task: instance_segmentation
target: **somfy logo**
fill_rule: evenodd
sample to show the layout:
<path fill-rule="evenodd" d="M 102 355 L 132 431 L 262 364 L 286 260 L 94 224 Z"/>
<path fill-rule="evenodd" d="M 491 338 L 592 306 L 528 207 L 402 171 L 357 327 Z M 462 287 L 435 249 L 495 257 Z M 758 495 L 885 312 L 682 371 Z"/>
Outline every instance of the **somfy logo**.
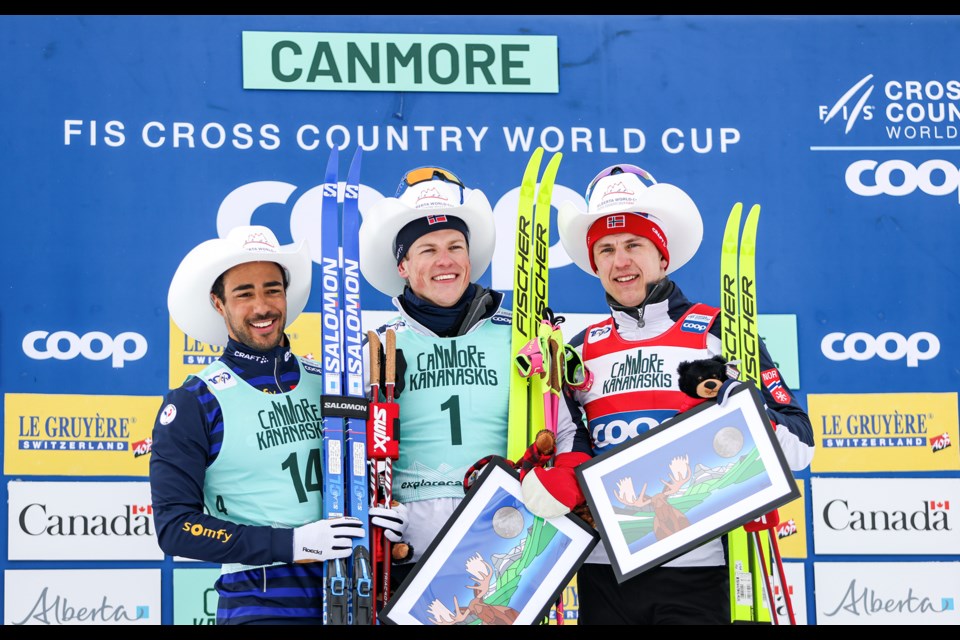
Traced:
<path fill-rule="evenodd" d="M 920 360 L 930 360 L 937 356 L 940 350 L 940 341 L 934 334 L 927 332 L 917 332 L 908 337 L 894 332 L 886 332 L 874 337 L 864 332 L 855 332 L 848 335 L 840 332 L 828 333 L 821 341 L 821 351 L 829 360 L 840 361 L 850 359 L 860 361 L 868 360 L 876 356 L 889 361 L 894 361 L 906 358 L 908 367 L 917 367 Z M 839 351 L 838 344 L 842 347 Z"/>
<path fill-rule="evenodd" d="M 879 163 L 874 160 L 860 160 L 853 163 L 847 168 L 845 176 L 846 184 L 852 193 L 863 196 L 887 195 L 892 196 L 906 196 L 918 189 L 931 196 L 942 196 L 952 194 L 960 189 L 960 169 L 952 163 L 945 160 L 930 160 L 916 166 L 907 161 L 896 159 Z"/>
<path fill-rule="evenodd" d="M 41 330 L 29 332 L 23 339 L 22 346 L 24 353 L 33 360 L 44 360 L 52 358 L 59 360 L 71 360 L 78 356 L 95 361 L 110 359 L 114 368 L 122 368 L 125 362 L 138 360 L 147 353 L 148 347 L 146 339 L 140 334 L 133 332 L 124 332 L 112 337 L 105 333 L 96 331 L 80 336 L 68 331 L 58 331 L 51 333 Z"/>

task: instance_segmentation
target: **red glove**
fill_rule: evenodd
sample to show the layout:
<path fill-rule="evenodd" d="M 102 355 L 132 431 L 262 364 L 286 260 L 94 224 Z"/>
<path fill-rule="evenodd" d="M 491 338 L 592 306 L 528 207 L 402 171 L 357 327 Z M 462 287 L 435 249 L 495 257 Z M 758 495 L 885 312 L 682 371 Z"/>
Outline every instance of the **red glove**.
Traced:
<path fill-rule="evenodd" d="M 591 458 L 588 454 L 571 452 L 556 455 L 553 467 L 548 468 L 534 467 L 521 476 L 523 502 L 529 511 L 535 515 L 545 518 L 552 518 L 567 514 L 575 507 L 585 502 L 585 497 L 576 479 L 575 468 Z"/>
<path fill-rule="evenodd" d="M 682 413 L 687 411 L 699 405 L 708 400 L 707 398 L 694 398 L 689 396 L 685 396 L 678 410 L 678 413 Z"/>

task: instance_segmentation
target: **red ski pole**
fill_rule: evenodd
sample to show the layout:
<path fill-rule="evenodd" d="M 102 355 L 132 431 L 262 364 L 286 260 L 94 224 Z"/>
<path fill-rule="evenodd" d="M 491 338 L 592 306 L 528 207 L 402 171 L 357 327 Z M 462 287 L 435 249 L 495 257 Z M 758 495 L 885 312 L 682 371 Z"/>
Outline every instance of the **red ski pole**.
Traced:
<path fill-rule="evenodd" d="M 370 378 L 370 408 L 367 433 L 372 434 L 374 430 L 375 420 L 375 408 L 380 402 L 381 343 L 378 334 L 374 331 L 368 331 L 369 362 Z M 382 527 L 373 527 L 370 535 L 371 545 L 371 556 L 372 588 L 373 601 L 377 603 L 380 585 L 379 578 L 383 563 L 388 565 L 390 560 L 384 561 L 382 546 L 383 538 Z M 379 488 L 379 459 L 375 452 L 372 441 L 368 434 L 368 441 L 367 450 L 369 458 L 368 462 L 369 482 L 369 495 L 371 506 L 382 506 Z M 376 624 L 377 610 L 375 605 L 373 613 L 373 623 Z"/>
<path fill-rule="evenodd" d="M 769 534 L 772 551 L 772 557 L 777 566 L 781 589 L 783 593 L 791 625 L 796 625 L 789 588 L 786 582 L 785 573 L 776 536 L 776 527 L 779 523 L 779 512 L 775 509 L 769 513 L 743 525 L 744 530 L 752 535 L 760 562 L 760 569 L 763 573 L 764 583 L 767 599 L 771 612 L 771 618 L 775 626 L 779 624 L 775 600 L 770 581 L 770 575 L 773 574 L 772 567 L 767 567 L 760 532 L 766 530 Z"/>

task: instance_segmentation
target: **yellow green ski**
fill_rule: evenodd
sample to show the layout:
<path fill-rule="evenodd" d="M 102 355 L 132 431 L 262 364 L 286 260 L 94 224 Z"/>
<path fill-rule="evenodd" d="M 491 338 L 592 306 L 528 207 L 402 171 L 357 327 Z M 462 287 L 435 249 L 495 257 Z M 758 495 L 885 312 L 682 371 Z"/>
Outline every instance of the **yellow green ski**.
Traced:
<path fill-rule="evenodd" d="M 517 366 L 511 367 L 507 458 L 512 461 L 519 460 L 540 429 L 545 428 L 550 406 L 556 405 L 548 376 L 551 367 L 550 348 L 551 339 L 562 347 L 562 337 L 555 326 L 543 327 L 543 322 L 548 316 L 549 258 L 552 192 L 562 155 L 559 151 L 552 156 L 538 182 L 539 172 L 544 150 L 539 146 L 530 157 L 522 178 L 518 207 L 514 267 L 513 322 L 511 350 L 515 357 Z M 530 344 L 539 344 L 532 358 L 528 357 Z"/>
<path fill-rule="evenodd" d="M 751 207 L 741 230 L 743 204 L 738 202 L 733 207 L 728 217 L 723 236 L 721 255 L 721 337 L 724 357 L 738 368 L 741 380 L 749 381 L 759 385 L 759 336 L 757 328 L 756 270 L 755 266 L 756 238 L 760 207 L 757 203 Z M 754 539 L 740 526 L 727 534 L 730 578 L 730 597 L 731 621 L 735 623 L 770 623 L 770 612 L 763 600 L 763 569 L 758 566 Z"/>

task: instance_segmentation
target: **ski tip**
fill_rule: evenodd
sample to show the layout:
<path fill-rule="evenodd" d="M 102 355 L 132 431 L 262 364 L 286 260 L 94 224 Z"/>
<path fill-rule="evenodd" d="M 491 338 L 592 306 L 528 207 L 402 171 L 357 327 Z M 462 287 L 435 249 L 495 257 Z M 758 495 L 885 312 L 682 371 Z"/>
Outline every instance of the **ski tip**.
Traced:
<path fill-rule="evenodd" d="M 331 149 L 327 164 L 326 170 L 328 176 L 332 176 L 336 175 L 338 168 L 338 148 L 335 144 Z"/>

